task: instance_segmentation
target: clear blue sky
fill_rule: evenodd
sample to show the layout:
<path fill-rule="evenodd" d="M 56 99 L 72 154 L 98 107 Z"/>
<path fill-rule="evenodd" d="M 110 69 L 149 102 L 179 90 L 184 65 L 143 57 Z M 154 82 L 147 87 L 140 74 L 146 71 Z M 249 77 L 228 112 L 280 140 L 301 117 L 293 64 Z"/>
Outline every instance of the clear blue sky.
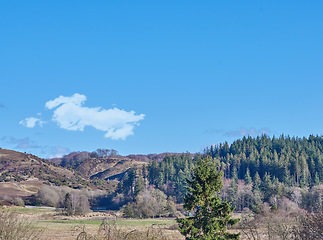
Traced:
<path fill-rule="evenodd" d="M 311 134 L 321 135 L 323 131 L 323 13 L 323 1 L 277 0 L 235 1 L 36 1 L 1 1 L 0 6 L 0 146 L 45 157 L 60 155 L 73 151 L 92 151 L 98 148 L 112 148 L 125 155 L 130 154 L 172 152 L 198 152 L 205 146 L 226 141 L 231 142 L 248 134 L 253 136 L 263 133 L 278 136 L 282 134 L 301 137 Z"/>

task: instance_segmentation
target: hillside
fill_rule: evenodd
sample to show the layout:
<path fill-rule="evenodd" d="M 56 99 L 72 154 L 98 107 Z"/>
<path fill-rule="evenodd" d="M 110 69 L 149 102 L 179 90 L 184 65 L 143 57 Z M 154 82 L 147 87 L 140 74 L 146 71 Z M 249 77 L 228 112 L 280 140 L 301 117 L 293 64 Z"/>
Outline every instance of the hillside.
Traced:
<path fill-rule="evenodd" d="M 126 157 L 110 157 L 106 158 L 91 158 L 84 161 L 74 169 L 81 174 L 81 175 L 90 179 L 95 179 L 106 180 L 111 179 L 119 179 L 131 168 L 137 167 L 141 167 L 141 166 L 146 163 L 142 162 L 133 160 Z"/>
<path fill-rule="evenodd" d="M 139 169 L 146 161 L 139 161 L 126 157 L 118 155 L 101 157 L 96 156 L 92 157 L 90 152 L 74 152 L 67 155 L 62 158 L 57 158 L 53 160 L 42 159 L 34 155 L 0 148 L 0 195 L 25 196 L 37 193 L 40 187 L 45 184 L 60 186 L 64 185 L 74 188 L 84 188 L 89 187 L 93 189 L 100 188 L 98 189 L 113 191 L 116 183 L 111 183 L 106 180 L 120 180 L 130 168 L 138 167 Z"/>
<path fill-rule="evenodd" d="M 4 149 L 0 149 L 0 182 L 28 182 L 32 181 L 38 185 L 43 182 L 47 184 L 61 185 L 65 185 L 76 188 L 77 187 L 84 187 L 90 184 L 86 183 L 86 179 L 77 174 L 72 170 L 67 169 L 60 166 L 47 160 L 39 158 L 33 155 Z"/>
<path fill-rule="evenodd" d="M 178 156 L 182 154 L 176 153 L 171 153 L 151 154 L 145 155 L 141 154 L 124 156 L 115 154 L 107 154 L 110 152 L 117 152 L 114 150 L 103 149 L 99 149 L 94 152 L 73 152 L 66 155 L 61 158 L 50 159 L 50 161 L 58 164 L 66 168 L 74 170 L 78 173 L 83 177 L 92 180 L 110 180 L 115 179 L 120 180 L 130 168 L 140 168 L 145 165 L 154 160 L 160 162 L 167 156 Z"/>

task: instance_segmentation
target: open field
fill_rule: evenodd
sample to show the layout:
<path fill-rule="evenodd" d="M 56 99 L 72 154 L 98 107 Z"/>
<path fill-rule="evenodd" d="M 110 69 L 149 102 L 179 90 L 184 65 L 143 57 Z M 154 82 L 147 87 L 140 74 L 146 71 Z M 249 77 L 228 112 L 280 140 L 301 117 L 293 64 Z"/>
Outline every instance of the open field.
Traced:
<path fill-rule="evenodd" d="M 159 230 L 159 228 L 168 239 L 185 239 L 176 229 L 174 226 L 176 223 L 175 219 L 170 218 L 144 219 L 125 219 L 116 217 L 109 213 L 91 213 L 83 216 L 75 217 L 68 217 L 61 214 L 52 209 L 40 208 L 27 208 L 13 207 L 3 209 L 4 211 L 17 212 L 22 217 L 27 219 L 32 222 L 37 229 L 42 230 L 41 239 L 54 239 L 75 240 L 79 234 L 84 230 L 91 235 L 96 235 L 104 219 L 106 219 L 108 224 L 112 226 L 114 223 L 114 219 L 116 219 L 116 228 L 126 232 L 130 232 L 134 230 L 142 232 L 152 228 Z"/>
<path fill-rule="evenodd" d="M 77 235 L 85 228 L 85 231 L 93 235 L 97 234 L 102 221 L 98 220 L 87 220 L 83 221 L 79 220 L 66 220 L 54 221 L 49 220 L 49 221 L 37 221 L 37 227 L 43 230 L 42 239 L 76 239 Z M 169 230 L 168 228 L 174 224 L 175 224 L 175 220 L 161 220 L 155 221 L 150 219 L 148 220 L 123 220 L 117 220 L 116 225 L 117 225 L 117 229 L 121 229 L 125 232 L 130 232 L 134 230 L 139 231 L 146 231 L 153 224 L 159 224 L 153 227 L 159 229 L 170 239 L 185 239 L 177 230 Z M 109 224 L 113 224 L 113 221 L 109 221 Z"/>

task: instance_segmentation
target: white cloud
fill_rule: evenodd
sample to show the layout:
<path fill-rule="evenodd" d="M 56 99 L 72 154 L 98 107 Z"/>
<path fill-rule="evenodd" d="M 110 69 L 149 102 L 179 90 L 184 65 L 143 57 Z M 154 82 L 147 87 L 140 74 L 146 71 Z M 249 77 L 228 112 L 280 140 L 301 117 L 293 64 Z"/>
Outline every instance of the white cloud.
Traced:
<path fill-rule="evenodd" d="M 34 128 L 36 125 L 37 123 L 41 128 L 45 122 L 38 118 L 32 117 L 28 117 L 30 118 L 26 118 L 26 119 L 19 122 L 19 124 L 23 125 L 29 128 Z"/>
<path fill-rule="evenodd" d="M 83 105 L 86 100 L 86 96 L 76 93 L 70 97 L 61 96 L 46 103 L 46 107 L 49 109 L 54 109 L 53 120 L 62 128 L 68 130 L 83 131 L 86 126 L 91 126 L 98 130 L 106 132 L 105 137 L 113 139 L 124 139 L 128 136 L 133 134 L 133 130 L 136 125 L 139 125 L 137 121 L 143 120 L 145 116 L 144 114 L 136 115 L 134 111 L 127 112 L 127 111 L 116 108 L 106 110 L 99 107 L 93 108 L 84 107 Z"/>

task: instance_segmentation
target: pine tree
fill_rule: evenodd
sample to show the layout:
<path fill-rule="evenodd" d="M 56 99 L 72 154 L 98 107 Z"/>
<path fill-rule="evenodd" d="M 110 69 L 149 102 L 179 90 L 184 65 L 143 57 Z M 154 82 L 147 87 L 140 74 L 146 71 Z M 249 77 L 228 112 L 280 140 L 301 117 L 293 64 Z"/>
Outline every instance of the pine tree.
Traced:
<path fill-rule="evenodd" d="M 72 201 L 71 199 L 71 195 L 70 193 L 66 193 L 63 205 L 65 213 L 65 214 L 69 216 L 74 214 Z"/>
<path fill-rule="evenodd" d="M 234 239 L 239 239 L 241 234 L 235 234 L 226 232 L 226 227 L 229 225 L 235 225 L 240 219 L 232 219 L 230 215 L 233 210 L 230 203 L 221 200 L 218 193 L 223 188 L 222 177 L 224 172 L 216 170 L 216 165 L 210 157 L 206 157 L 198 160 L 196 166 L 193 170 L 192 180 L 187 180 L 189 187 L 184 199 L 184 207 L 186 210 L 193 211 L 194 215 L 188 218 L 177 219 L 179 226 L 179 231 L 185 236 L 187 240 L 198 239 L 202 239 L 209 240 L 213 239 L 217 240 Z"/>
<path fill-rule="evenodd" d="M 252 177 L 251 179 L 249 168 L 247 168 L 246 173 L 244 178 L 246 186 L 247 185 L 248 185 L 252 183 Z"/>
<path fill-rule="evenodd" d="M 320 181 L 318 173 L 316 171 L 315 175 L 313 185 L 316 186 L 320 184 Z"/>
<path fill-rule="evenodd" d="M 159 173 L 160 169 L 159 171 L 159 166 L 156 159 L 154 159 L 150 164 L 149 162 L 148 169 L 148 177 L 149 183 L 153 185 L 158 186 Z"/>
<path fill-rule="evenodd" d="M 253 190 L 256 191 L 260 191 L 260 186 L 262 182 L 260 177 L 257 171 L 254 177 L 254 181 Z"/>
<path fill-rule="evenodd" d="M 135 184 L 134 191 L 134 198 L 145 188 L 145 184 L 144 180 L 142 176 L 139 176 Z"/>

